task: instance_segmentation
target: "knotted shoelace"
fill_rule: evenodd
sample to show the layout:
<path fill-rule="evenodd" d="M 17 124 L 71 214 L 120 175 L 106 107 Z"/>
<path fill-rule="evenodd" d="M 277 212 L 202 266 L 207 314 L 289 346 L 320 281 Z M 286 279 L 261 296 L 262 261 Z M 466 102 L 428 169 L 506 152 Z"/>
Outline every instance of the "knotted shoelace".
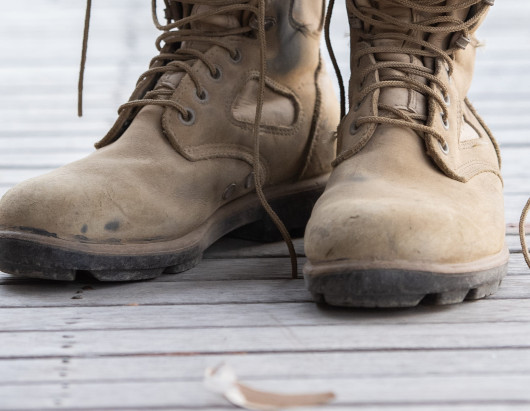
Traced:
<path fill-rule="evenodd" d="M 163 32 L 157 39 L 155 44 L 160 53 L 151 60 L 149 69 L 141 75 L 137 83 L 137 90 L 146 84 L 155 83 L 160 75 L 166 73 L 186 73 L 194 84 L 198 97 L 204 96 L 205 91 L 198 76 L 192 69 L 191 64 L 199 59 L 206 66 L 214 78 L 219 75 L 217 67 L 201 50 L 179 47 L 182 42 L 191 41 L 224 48 L 233 59 L 237 59 L 239 51 L 223 42 L 221 38 L 230 36 L 255 34 L 259 44 L 260 54 L 259 69 L 260 73 L 256 112 L 253 127 L 253 170 L 255 190 L 261 204 L 280 232 L 288 248 L 291 261 L 292 277 L 298 278 L 297 257 L 291 237 L 285 226 L 268 202 L 264 194 L 260 162 L 260 127 L 264 101 L 266 70 L 266 17 L 265 12 L 266 0 L 180 0 L 179 4 L 217 6 L 209 10 L 177 19 L 173 16 L 167 17 L 167 24 L 161 24 L 157 15 L 157 0 L 151 0 L 153 22 L 156 27 Z M 246 12 L 255 16 L 256 27 L 244 26 L 232 29 L 221 30 L 210 33 L 200 30 L 190 28 L 190 23 L 199 21 L 212 16 L 230 13 L 235 11 Z M 146 93 L 142 98 L 130 101 L 120 106 L 118 113 L 151 105 L 167 107 L 178 111 L 182 121 L 190 120 L 191 113 L 187 108 L 171 98 L 174 90 L 170 89 L 154 89 Z M 78 90 L 78 115 L 82 116 L 82 102 L 83 82 L 87 51 L 91 6 L 91 0 L 87 0 Z M 164 0 L 167 10 L 171 13 L 172 0 Z"/>

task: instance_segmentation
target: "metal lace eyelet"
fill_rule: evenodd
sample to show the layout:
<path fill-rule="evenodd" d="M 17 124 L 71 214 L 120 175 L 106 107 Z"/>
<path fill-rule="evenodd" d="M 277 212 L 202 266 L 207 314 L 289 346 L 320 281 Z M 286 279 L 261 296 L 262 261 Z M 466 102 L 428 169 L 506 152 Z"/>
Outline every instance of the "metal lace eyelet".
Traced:
<path fill-rule="evenodd" d="M 238 63 L 241 61 L 242 57 L 241 53 L 239 49 L 235 49 L 235 51 L 234 55 L 230 54 L 231 61 L 234 63 Z"/>
<path fill-rule="evenodd" d="M 446 106 L 450 106 L 451 102 L 451 99 L 449 93 L 445 94 L 442 94 L 443 99 Z"/>
<path fill-rule="evenodd" d="M 207 89 L 203 89 L 200 93 L 197 91 L 196 95 L 199 101 L 202 102 L 206 102 L 209 98 L 209 96 L 206 90 Z"/>
<path fill-rule="evenodd" d="M 231 184 L 227 186 L 222 195 L 222 199 L 225 200 L 227 200 L 234 195 L 235 192 L 238 184 L 232 183 Z"/>
<path fill-rule="evenodd" d="M 454 45 L 458 48 L 464 50 L 468 47 L 467 46 L 471 43 L 471 38 L 462 34 L 460 34 L 456 39 L 454 42 Z"/>
<path fill-rule="evenodd" d="M 448 143 L 444 141 L 443 145 L 439 140 L 438 143 L 438 144 L 443 153 L 447 155 L 448 154 L 449 154 L 450 149 Z"/>
<path fill-rule="evenodd" d="M 221 78 L 222 74 L 222 73 L 221 69 L 217 66 L 216 67 L 216 71 L 213 73 L 210 72 L 210 77 L 215 80 L 219 80 Z"/>
<path fill-rule="evenodd" d="M 445 118 L 444 113 L 440 113 L 441 120 L 443 125 L 446 130 L 448 130 L 450 126 L 448 118 Z"/>
<path fill-rule="evenodd" d="M 186 117 L 183 116 L 181 112 L 179 112 L 178 117 L 182 124 L 189 126 L 194 124 L 195 122 L 195 114 L 193 110 L 188 108 L 187 110 L 186 108 Z"/>
<path fill-rule="evenodd" d="M 265 31 L 269 30 L 277 24 L 276 18 L 269 16 L 265 16 L 264 21 L 264 27 Z M 259 28 L 258 18 L 256 16 L 252 16 L 249 22 L 249 27 L 253 29 L 254 30 L 258 30 Z"/>
<path fill-rule="evenodd" d="M 350 126 L 349 131 L 351 135 L 355 134 L 359 129 L 359 127 L 357 127 L 356 121 L 353 121 Z"/>
<path fill-rule="evenodd" d="M 449 85 L 450 84 L 452 83 L 452 78 L 451 73 L 449 67 L 444 65 L 445 70 L 447 75 Z"/>
<path fill-rule="evenodd" d="M 250 189 L 254 187 L 254 172 L 250 172 L 252 173 L 248 174 L 245 180 L 244 187 L 246 189 Z"/>

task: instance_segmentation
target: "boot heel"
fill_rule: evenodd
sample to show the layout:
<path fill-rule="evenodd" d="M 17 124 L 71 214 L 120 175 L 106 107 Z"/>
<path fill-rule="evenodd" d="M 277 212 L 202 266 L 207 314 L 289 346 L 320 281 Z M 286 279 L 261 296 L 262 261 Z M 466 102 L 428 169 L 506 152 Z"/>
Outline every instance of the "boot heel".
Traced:
<path fill-rule="evenodd" d="M 278 215 L 285 225 L 290 234 L 294 238 L 303 237 L 305 228 L 310 216 L 315 203 L 323 192 L 324 188 L 320 186 L 312 190 L 293 194 L 280 198 L 272 200 L 270 203 L 273 209 Z M 241 227 L 228 234 L 228 236 L 247 240 L 263 242 L 272 242 L 281 241 L 282 237 L 274 223 L 263 209 L 259 220 Z"/>

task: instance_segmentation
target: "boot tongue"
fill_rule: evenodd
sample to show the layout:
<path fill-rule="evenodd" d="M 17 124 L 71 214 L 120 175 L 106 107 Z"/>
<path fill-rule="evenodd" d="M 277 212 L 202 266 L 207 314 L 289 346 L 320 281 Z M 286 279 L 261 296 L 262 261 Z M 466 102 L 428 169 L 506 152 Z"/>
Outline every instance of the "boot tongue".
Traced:
<path fill-rule="evenodd" d="M 197 30 L 208 32 L 222 31 L 232 29 L 240 28 L 242 24 L 241 20 L 242 16 L 242 11 L 235 11 L 230 13 L 218 14 L 203 18 L 197 21 L 191 23 L 191 28 Z M 192 10 L 191 15 L 205 13 L 219 7 L 205 4 L 197 4 L 199 5 L 194 5 Z"/>
<path fill-rule="evenodd" d="M 190 29 L 206 33 L 214 33 L 218 31 L 222 32 L 227 30 L 240 28 L 242 25 L 242 17 L 243 13 L 240 11 L 235 11 L 231 13 L 215 14 L 190 23 Z M 171 90 L 176 88 L 186 73 L 181 71 L 165 73 L 161 76 L 154 89 L 157 90 Z M 187 41 L 182 43 L 182 48 L 192 48 L 204 52 L 212 46 L 206 42 Z M 219 8 L 219 6 L 208 5 L 204 4 L 198 4 L 193 6 L 189 15 L 201 14 L 209 11 L 213 9 Z M 187 63 L 191 66 L 197 61 L 195 60 L 188 60 Z"/>
<path fill-rule="evenodd" d="M 381 104 L 389 106 L 412 113 L 426 116 L 428 110 L 426 97 L 421 93 L 407 88 L 382 88 L 379 99 Z M 381 0 L 357 0 L 360 5 L 379 9 L 380 11 L 406 23 L 415 23 L 423 21 L 439 16 L 439 13 L 435 14 L 424 13 L 404 6 L 397 5 L 393 2 Z M 443 49 L 447 48 L 454 34 L 441 32 L 432 34 L 421 32 L 414 32 L 405 27 L 401 29 L 393 25 L 387 27 L 372 27 L 372 34 L 397 33 L 395 32 L 406 34 L 419 40 L 425 40 L 438 47 Z M 380 53 L 376 54 L 377 61 L 396 61 L 413 64 L 422 67 L 434 68 L 432 58 L 422 58 L 413 55 L 398 53 Z M 394 47 L 398 49 L 403 48 L 421 49 L 421 46 L 416 43 L 390 39 L 374 40 L 374 46 Z M 398 70 L 390 69 L 381 69 L 379 72 L 380 80 L 384 81 L 390 77 L 408 77 L 427 85 L 427 80 L 422 76 L 408 75 Z M 450 14 L 456 18 L 464 20 L 469 12 L 469 8 L 460 8 Z M 446 5 L 451 6 L 462 0 L 447 0 Z"/>
<path fill-rule="evenodd" d="M 427 115 L 427 101 L 424 95 L 416 91 L 405 88 L 400 88 L 389 87 L 381 89 L 379 100 L 380 104 L 396 108 L 411 113 L 423 115 Z M 399 6 L 394 3 L 383 1 L 375 1 L 374 6 L 384 13 L 404 22 L 411 23 L 423 20 L 429 16 L 422 15 L 418 12 L 407 7 Z M 375 55 L 377 61 L 381 62 L 388 61 L 397 61 L 405 63 L 411 63 L 418 66 L 423 67 L 424 63 L 421 59 L 413 55 L 396 52 L 397 53 L 379 53 Z M 404 48 L 421 49 L 421 47 L 415 43 L 391 39 L 380 39 L 373 42 L 374 46 L 391 47 L 398 49 Z M 413 37 L 423 40 L 424 33 L 418 32 L 412 32 L 407 28 L 400 29 L 390 24 L 388 28 L 382 27 L 372 27 L 372 34 L 397 33 L 408 34 Z M 425 78 L 421 76 L 409 75 L 394 69 L 381 69 L 379 72 L 380 81 L 384 81 L 392 77 L 411 77 L 415 80 L 426 84 L 427 82 Z"/>

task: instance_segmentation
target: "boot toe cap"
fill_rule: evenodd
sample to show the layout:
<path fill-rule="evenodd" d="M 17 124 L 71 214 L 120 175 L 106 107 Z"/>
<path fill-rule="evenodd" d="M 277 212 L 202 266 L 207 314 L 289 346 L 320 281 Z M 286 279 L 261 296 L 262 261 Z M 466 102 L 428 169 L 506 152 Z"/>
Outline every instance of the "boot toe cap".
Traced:
<path fill-rule="evenodd" d="M 87 226 L 83 218 L 88 201 L 78 182 L 70 178 L 54 179 L 44 175 L 19 184 L 7 192 L 0 201 L 0 229 L 7 230 L 26 231 L 64 238 L 82 236 L 87 230 Z"/>
<path fill-rule="evenodd" d="M 465 263 L 493 255 L 502 251 L 504 242 L 504 226 L 502 213 L 487 204 L 459 204 L 433 194 L 429 199 L 429 193 L 402 190 L 400 196 L 375 196 L 359 197 L 336 190 L 330 190 L 317 204 L 306 229 L 305 244 L 307 257 L 313 263 L 343 260 L 353 260 L 359 262 L 385 262 L 453 264 Z M 491 213 L 481 212 L 480 208 L 491 209 Z"/>

